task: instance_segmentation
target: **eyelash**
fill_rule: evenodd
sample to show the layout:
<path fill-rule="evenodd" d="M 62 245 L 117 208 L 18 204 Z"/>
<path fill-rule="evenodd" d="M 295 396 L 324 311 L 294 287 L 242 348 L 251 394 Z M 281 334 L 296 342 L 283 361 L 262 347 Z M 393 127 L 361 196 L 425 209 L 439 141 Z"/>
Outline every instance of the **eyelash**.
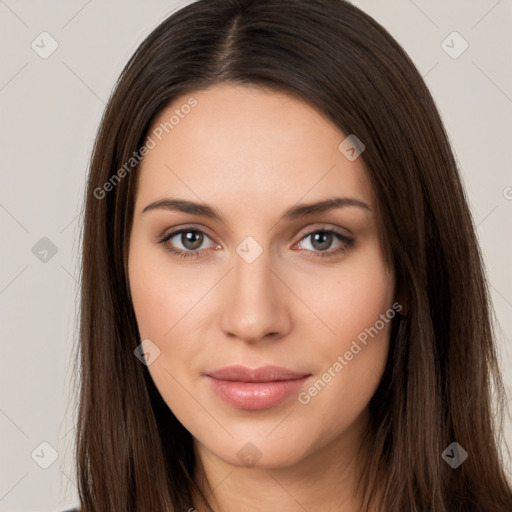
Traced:
<path fill-rule="evenodd" d="M 321 229 L 318 228 L 303 235 L 299 241 L 300 241 L 316 233 L 333 234 L 343 243 L 337 249 L 329 251 L 317 251 L 305 250 L 311 253 L 311 257 L 333 257 L 345 251 L 353 244 L 355 240 L 333 229 Z M 188 228 L 183 228 L 165 235 L 157 242 L 163 245 L 164 249 L 168 252 L 180 258 L 184 259 L 197 258 L 202 250 L 189 250 L 185 251 L 176 249 L 169 244 L 167 242 L 175 236 L 180 234 L 189 232 L 200 233 L 210 238 L 204 231 L 198 229 Z"/>

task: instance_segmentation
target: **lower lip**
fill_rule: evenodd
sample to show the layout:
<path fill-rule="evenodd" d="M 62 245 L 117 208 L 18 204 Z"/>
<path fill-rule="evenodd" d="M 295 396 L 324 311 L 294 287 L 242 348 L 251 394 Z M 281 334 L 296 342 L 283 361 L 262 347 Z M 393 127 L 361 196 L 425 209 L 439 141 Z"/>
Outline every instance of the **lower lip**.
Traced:
<path fill-rule="evenodd" d="M 311 376 L 307 376 L 297 379 L 280 381 L 249 383 L 245 382 L 220 380 L 207 376 L 216 394 L 227 403 L 233 407 L 240 409 L 253 410 L 267 409 L 275 406 L 298 391 Z"/>

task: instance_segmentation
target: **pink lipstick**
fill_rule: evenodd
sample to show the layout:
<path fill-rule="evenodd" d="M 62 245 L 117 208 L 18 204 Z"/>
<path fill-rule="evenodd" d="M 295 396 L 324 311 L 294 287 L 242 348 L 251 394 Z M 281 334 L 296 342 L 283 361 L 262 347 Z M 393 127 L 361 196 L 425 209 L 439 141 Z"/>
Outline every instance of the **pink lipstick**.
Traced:
<path fill-rule="evenodd" d="M 297 393 L 311 375 L 310 373 L 298 372 L 282 367 L 268 366 L 252 369 L 237 365 L 206 373 L 206 376 L 213 390 L 220 398 L 233 407 L 241 409 L 254 410 L 267 409 L 275 406 L 293 394 Z"/>

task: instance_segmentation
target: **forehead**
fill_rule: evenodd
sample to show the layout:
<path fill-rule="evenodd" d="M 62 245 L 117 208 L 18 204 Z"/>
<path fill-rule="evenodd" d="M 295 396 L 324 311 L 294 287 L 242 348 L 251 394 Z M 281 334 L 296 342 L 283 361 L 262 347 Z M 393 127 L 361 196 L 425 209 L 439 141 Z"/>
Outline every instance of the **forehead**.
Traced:
<path fill-rule="evenodd" d="M 326 195 L 348 195 L 371 203 L 371 190 L 361 157 L 351 162 L 340 150 L 339 145 L 347 136 L 318 110 L 294 96 L 272 90 L 246 86 L 222 84 L 180 96 L 158 115 L 149 133 L 155 145 L 144 158 L 139 169 L 137 201 L 139 211 L 144 206 L 140 203 L 167 196 L 178 196 L 215 202 L 236 201 L 240 209 L 244 205 L 269 208 L 269 203 L 287 205 L 298 202 L 302 197 L 306 200 L 325 199 Z"/>

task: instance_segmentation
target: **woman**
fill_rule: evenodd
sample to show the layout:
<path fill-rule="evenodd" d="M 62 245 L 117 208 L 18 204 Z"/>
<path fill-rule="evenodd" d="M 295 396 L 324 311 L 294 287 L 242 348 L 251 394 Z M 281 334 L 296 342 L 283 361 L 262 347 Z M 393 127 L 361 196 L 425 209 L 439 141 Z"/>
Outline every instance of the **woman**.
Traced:
<path fill-rule="evenodd" d="M 512 492 L 500 459 L 499 426 L 492 413 L 493 400 L 505 406 L 490 319 L 489 298 L 474 229 L 451 148 L 430 93 L 410 59 L 388 33 L 370 17 L 342 0 L 200 0 L 173 14 L 150 34 L 125 67 L 106 109 L 94 149 L 86 196 L 83 244 L 80 349 L 81 386 L 77 438 L 77 477 L 82 511 L 330 510 L 343 511 L 512 511 Z"/>

